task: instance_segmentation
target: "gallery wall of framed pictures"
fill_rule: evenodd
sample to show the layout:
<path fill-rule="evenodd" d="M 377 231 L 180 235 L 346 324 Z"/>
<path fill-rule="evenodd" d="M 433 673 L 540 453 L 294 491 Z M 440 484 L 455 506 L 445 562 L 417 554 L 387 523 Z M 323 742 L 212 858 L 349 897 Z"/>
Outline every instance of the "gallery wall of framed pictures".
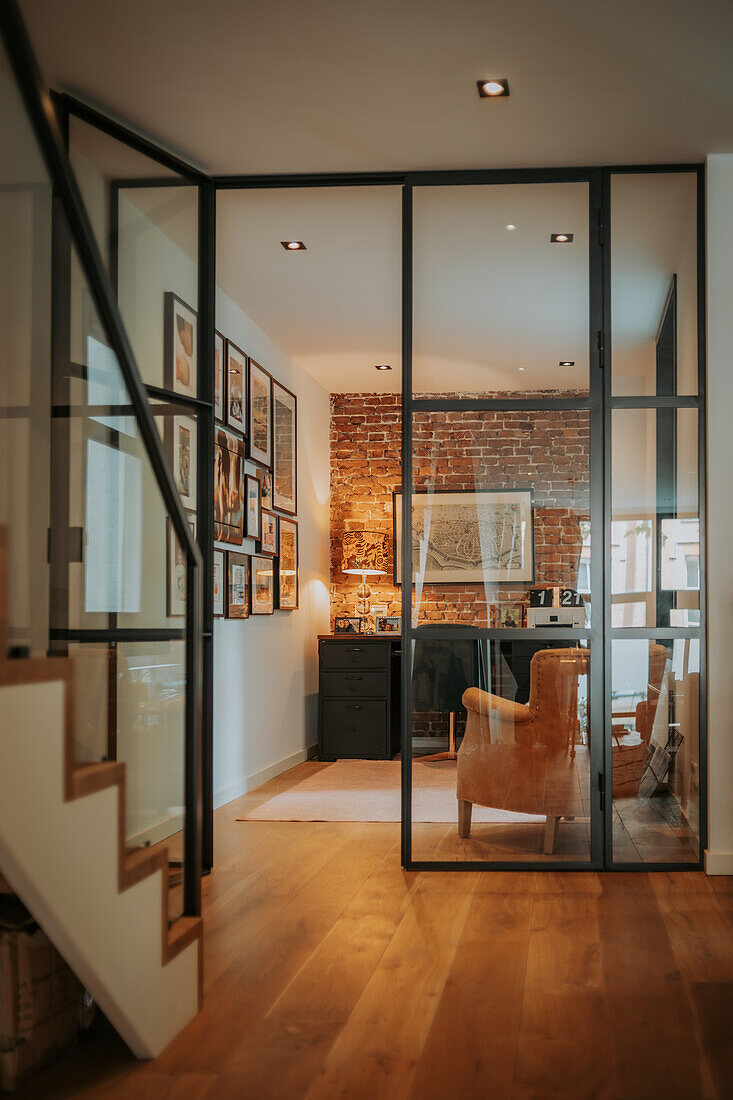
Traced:
<path fill-rule="evenodd" d="M 215 549 L 214 578 L 215 615 L 237 620 L 299 609 L 299 565 L 297 507 L 297 397 L 260 364 L 223 333 L 215 333 L 215 368 L 214 541 L 227 543 L 227 549 Z"/>

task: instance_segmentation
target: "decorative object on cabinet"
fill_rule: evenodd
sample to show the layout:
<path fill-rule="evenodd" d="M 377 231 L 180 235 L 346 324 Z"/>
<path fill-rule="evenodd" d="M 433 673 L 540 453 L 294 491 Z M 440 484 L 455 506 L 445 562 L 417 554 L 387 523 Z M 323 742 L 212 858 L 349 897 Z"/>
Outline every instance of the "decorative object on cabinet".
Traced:
<path fill-rule="evenodd" d="M 362 631 L 362 620 L 358 617 L 337 616 L 334 621 L 334 634 L 360 634 Z"/>
<path fill-rule="evenodd" d="M 231 551 L 227 551 L 227 584 L 226 617 L 230 619 L 239 619 L 248 618 L 250 613 L 250 591 L 249 576 L 250 560 L 248 556 L 242 553 Z"/>
<path fill-rule="evenodd" d="M 224 429 L 217 428 L 215 432 L 214 465 L 214 538 L 219 541 L 237 544 L 242 544 L 244 534 L 244 442 Z"/>
<path fill-rule="evenodd" d="M 325 636 L 319 638 L 319 760 L 331 760 L 344 757 L 378 759 L 391 759 L 400 749 L 400 638 Z"/>
<path fill-rule="evenodd" d="M 197 397 L 197 313 L 172 292 L 164 292 L 164 384 L 168 389 L 189 397 Z"/>
<path fill-rule="evenodd" d="M 400 634 L 400 620 L 399 616 L 379 616 L 376 620 L 376 634 Z"/>
<path fill-rule="evenodd" d="M 385 532 L 370 530 L 344 532 L 342 543 L 342 571 L 347 574 L 360 574 L 363 582 L 357 591 L 359 601 L 355 609 L 360 616 L 367 616 L 370 611 L 370 602 L 371 590 L 365 581 L 367 577 L 387 574 L 388 536 Z"/>
<path fill-rule="evenodd" d="M 167 571 L 166 598 L 167 608 L 166 612 L 169 617 L 181 617 L 186 615 L 186 583 L 187 573 L 185 552 L 177 537 L 170 517 L 166 517 L 167 533 Z M 195 515 L 187 514 L 187 518 L 194 540 L 196 537 L 197 523 Z"/>
<path fill-rule="evenodd" d="M 246 522 L 245 529 L 246 536 L 256 540 L 260 538 L 261 532 L 260 497 L 260 482 L 254 475 L 245 474 L 245 483 Z"/>
<path fill-rule="evenodd" d="M 274 585 L 275 563 L 272 558 L 256 555 L 251 558 L 250 564 L 251 576 L 251 614 L 256 615 L 269 615 L 274 613 Z"/>
<path fill-rule="evenodd" d="M 297 521 L 281 517 L 279 521 L 279 548 L 277 569 L 278 573 L 278 609 L 290 611 L 298 608 L 299 594 L 299 565 L 298 526 Z"/>
<path fill-rule="evenodd" d="M 221 618 L 224 614 L 225 567 L 224 556 L 224 552 L 220 550 L 214 550 L 213 555 L 213 614 L 215 618 Z"/>
<path fill-rule="evenodd" d="M 291 515 L 297 515 L 297 397 L 275 380 L 273 382 L 273 508 Z"/>
<path fill-rule="evenodd" d="M 217 421 L 223 424 L 225 420 L 226 387 L 225 382 L 225 341 L 223 335 L 215 330 L 214 339 L 214 377 L 215 381 L 214 414 Z"/>
<path fill-rule="evenodd" d="M 227 381 L 227 425 L 246 435 L 247 427 L 247 411 L 246 407 L 247 381 L 247 357 L 245 353 L 229 340 L 226 345 Z"/>
<path fill-rule="evenodd" d="M 516 602 L 498 602 L 500 603 L 490 605 L 490 626 L 501 629 L 522 627 L 524 618 L 524 608 L 522 603 Z"/>
<path fill-rule="evenodd" d="M 421 491 L 412 493 L 413 515 L 413 567 L 416 580 L 425 584 L 502 583 L 531 582 L 534 578 L 534 546 L 532 490 L 528 488 L 484 491 Z M 401 585 L 401 494 L 395 492 L 393 499 L 394 582 Z"/>
<path fill-rule="evenodd" d="M 174 416 L 166 419 L 166 444 L 173 473 L 174 481 L 184 507 L 191 510 L 196 510 L 196 487 L 197 423 L 194 418 L 183 416 Z"/>
<path fill-rule="evenodd" d="M 272 377 L 257 362 L 250 358 L 249 365 L 249 458 L 267 467 L 272 467 Z"/>
<path fill-rule="evenodd" d="M 263 507 L 261 509 L 261 531 L 259 553 L 274 556 L 278 553 L 278 516 L 274 513 Z"/>

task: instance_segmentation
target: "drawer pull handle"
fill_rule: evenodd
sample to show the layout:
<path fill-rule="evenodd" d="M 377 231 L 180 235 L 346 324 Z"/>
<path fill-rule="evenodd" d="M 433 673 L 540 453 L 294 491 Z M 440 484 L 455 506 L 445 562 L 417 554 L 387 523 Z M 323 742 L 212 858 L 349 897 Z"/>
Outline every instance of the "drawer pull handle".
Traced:
<path fill-rule="evenodd" d="M 347 681 L 348 680 L 362 680 L 363 677 L 360 675 L 358 675 L 354 674 L 356 675 L 350 675 L 346 676 Z"/>
<path fill-rule="evenodd" d="M 357 704 L 350 704 L 352 705 L 347 705 L 347 709 L 356 710 L 360 710 L 362 709 L 361 705 Z"/>
<path fill-rule="evenodd" d="M 349 647 L 348 651 L 350 652 L 357 653 L 361 652 L 361 647 Z"/>

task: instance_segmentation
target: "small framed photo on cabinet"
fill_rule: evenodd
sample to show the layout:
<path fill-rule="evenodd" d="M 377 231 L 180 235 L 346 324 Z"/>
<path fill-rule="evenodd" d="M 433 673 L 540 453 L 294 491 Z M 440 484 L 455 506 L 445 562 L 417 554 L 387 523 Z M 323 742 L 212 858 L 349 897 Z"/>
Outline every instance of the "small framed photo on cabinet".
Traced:
<path fill-rule="evenodd" d="M 171 291 L 164 294 L 164 384 L 166 388 L 180 394 L 191 397 L 198 397 L 197 356 L 197 313 Z"/>
<path fill-rule="evenodd" d="M 227 604 L 226 617 L 230 619 L 239 619 L 248 618 L 250 613 L 250 591 L 249 576 L 250 560 L 248 556 L 242 553 L 230 551 L 227 554 Z"/>
<path fill-rule="evenodd" d="M 260 481 L 255 477 L 248 474 L 245 477 L 245 514 L 246 518 L 245 533 L 248 538 L 260 539 L 261 533 Z"/>
<path fill-rule="evenodd" d="M 261 526 L 260 553 L 275 556 L 278 552 L 278 516 L 274 513 L 263 507 L 261 510 Z"/>
<path fill-rule="evenodd" d="M 213 613 L 215 618 L 221 618 L 224 614 L 224 591 L 225 587 L 224 560 L 224 552 L 220 550 L 214 550 L 213 555 Z"/>
<path fill-rule="evenodd" d="M 267 557 L 256 555 L 251 557 L 251 611 L 253 615 L 270 615 L 274 613 L 274 597 L 275 563 L 274 559 Z"/>
<path fill-rule="evenodd" d="M 215 419 L 221 423 L 225 423 L 225 402 L 226 398 L 225 371 L 225 340 L 221 333 L 215 330 L 214 343 L 214 379 L 215 383 L 214 404 Z"/>
<path fill-rule="evenodd" d="M 247 430 L 246 390 L 247 384 L 247 357 L 245 353 L 230 341 L 226 343 L 226 365 L 227 385 L 226 418 L 227 425 L 245 435 Z"/>

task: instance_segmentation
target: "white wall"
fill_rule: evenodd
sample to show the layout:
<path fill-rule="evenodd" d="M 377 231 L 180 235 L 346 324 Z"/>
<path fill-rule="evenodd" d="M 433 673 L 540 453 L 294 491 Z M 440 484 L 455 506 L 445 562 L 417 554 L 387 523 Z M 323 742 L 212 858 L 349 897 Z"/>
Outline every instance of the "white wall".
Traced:
<path fill-rule="evenodd" d="M 298 512 L 300 563 L 300 610 L 240 620 L 214 620 L 214 803 L 218 807 L 305 758 L 308 748 L 317 742 L 317 635 L 329 631 L 329 398 L 327 392 L 277 346 L 231 299 L 217 290 L 216 328 L 249 354 L 298 397 Z M 244 549 L 251 553 L 254 544 L 245 541 Z"/>
<path fill-rule="evenodd" d="M 706 866 L 708 873 L 733 874 L 733 691 L 731 629 L 733 618 L 733 517 L 731 475 L 733 464 L 733 267 L 733 155 L 713 155 L 707 159 L 707 360 L 708 366 L 707 407 L 708 411 L 707 462 L 709 512 L 708 517 L 708 666 L 709 832 Z"/>

